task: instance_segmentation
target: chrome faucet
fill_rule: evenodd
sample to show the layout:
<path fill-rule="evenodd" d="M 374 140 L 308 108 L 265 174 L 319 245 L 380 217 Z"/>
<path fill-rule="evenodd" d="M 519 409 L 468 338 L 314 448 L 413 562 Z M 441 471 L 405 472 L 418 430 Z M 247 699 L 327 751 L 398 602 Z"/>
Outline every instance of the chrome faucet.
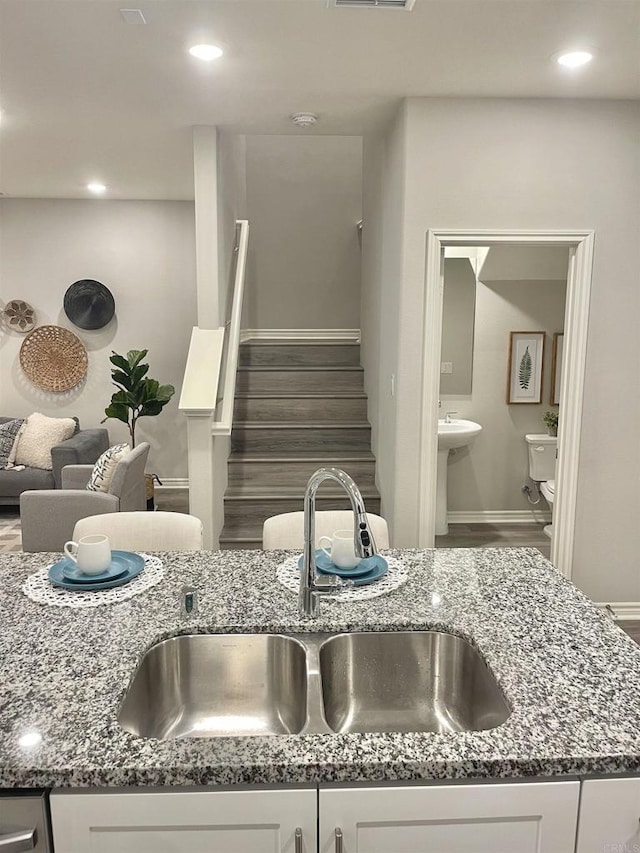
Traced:
<path fill-rule="evenodd" d="M 445 413 L 444 423 L 448 424 L 452 423 L 452 417 L 450 416 L 458 414 L 457 411 L 449 411 Z"/>
<path fill-rule="evenodd" d="M 349 586 L 351 582 L 338 577 L 318 576 L 316 571 L 315 548 L 315 495 L 321 483 L 328 479 L 335 481 L 344 489 L 350 500 L 354 518 L 354 552 L 362 559 L 374 556 L 377 552 L 367 517 L 363 498 L 354 480 L 345 472 L 337 468 L 320 468 L 312 475 L 307 484 L 304 497 L 304 549 L 302 569 L 300 575 L 299 600 L 299 612 L 302 617 L 316 617 L 319 611 L 319 595 L 330 594 L 340 587 Z"/>

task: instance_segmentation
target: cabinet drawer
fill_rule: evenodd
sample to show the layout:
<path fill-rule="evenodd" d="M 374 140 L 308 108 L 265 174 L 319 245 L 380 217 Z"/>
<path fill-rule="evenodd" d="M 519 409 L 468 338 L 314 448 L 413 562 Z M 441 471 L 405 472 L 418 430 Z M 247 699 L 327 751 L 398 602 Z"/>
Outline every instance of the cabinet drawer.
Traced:
<path fill-rule="evenodd" d="M 320 791 L 320 853 L 454 853 L 574 853 L 579 794 L 579 782 L 460 785 L 409 787 L 324 789 Z M 340 829 L 342 837 L 336 839 L 336 828 Z"/>
<path fill-rule="evenodd" d="M 317 800 L 315 788 L 294 790 L 218 791 L 184 791 L 176 790 L 156 792 L 121 791 L 117 792 L 54 791 L 50 799 L 55 853 L 266 853 L 315 853 L 317 844 L 316 820 Z M 296 848 L 296 827 L 303 831 Z"/>
<path fill-rule="evenodd" d="M 640 853 L 640 778 L 635 778 L 585 781 L 582 786 L 576 853 Z"/>

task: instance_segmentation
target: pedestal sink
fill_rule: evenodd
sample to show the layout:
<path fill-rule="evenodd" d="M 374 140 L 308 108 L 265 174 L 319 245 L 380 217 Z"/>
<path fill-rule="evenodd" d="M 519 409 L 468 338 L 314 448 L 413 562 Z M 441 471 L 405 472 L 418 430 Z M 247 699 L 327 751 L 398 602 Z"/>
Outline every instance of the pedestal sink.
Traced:
<path fill-rule="evenodd" d="M 451 419 L 447 421 L 441 418 L 438 422 L 438 450 L 437 473 L 436 514 L 435 535 L 444 535 L 448 534 L 447 509 L 447 476 L 448 458 L 450 450 L 462 447 L 470 444 L 482 430 L 482 426 L 472 421 L 463 419 Z"/>

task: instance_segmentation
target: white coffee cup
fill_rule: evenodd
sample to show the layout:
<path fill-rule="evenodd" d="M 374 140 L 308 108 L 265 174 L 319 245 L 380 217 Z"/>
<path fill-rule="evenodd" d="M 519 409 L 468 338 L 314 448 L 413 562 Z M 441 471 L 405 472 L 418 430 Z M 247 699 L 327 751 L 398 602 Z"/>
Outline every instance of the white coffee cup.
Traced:
<path fill-rule="evenodd" d="M 79 571 L 88 575 L 98 574 L 108 569 L 111 563 L 111 551 L 108 536 L 100 534 L 81 537 L 78 542 L 72 541 L 65 542 L 64 552 L 68 559 L 75 563 Z"/>
<path fill-rule="evenodd" d="M 335 566 L 346 569 L 355 567 L 360 562 L 361 558 L 355 553 L 354 544 L 354 535 L 353 530 L 339 530 L 334 532 L 332 537 L 324 536 L 320 537 L 318 542 L 321 548 Z M 322 546 L 323 539 L 330 543 L 330 551 Z"/>

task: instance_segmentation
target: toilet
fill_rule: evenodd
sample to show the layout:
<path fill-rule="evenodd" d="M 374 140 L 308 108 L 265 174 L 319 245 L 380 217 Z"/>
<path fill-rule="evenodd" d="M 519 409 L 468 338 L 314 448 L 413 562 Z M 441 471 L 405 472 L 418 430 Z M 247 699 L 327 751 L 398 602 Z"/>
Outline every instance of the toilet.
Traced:
<path fill-rule="evenodd" d="M 528 446 L 529 466 L 529 477 L 538 484 L 540 491 L 549 504 L 552 514 L 555 495 L 555 477 L 557 450 L 557 437 L 546 434 L 528 434 L 524 436 Z M 551 538 L 552 534 L 552 523 L 544 527 L 545 534 Z"/>

